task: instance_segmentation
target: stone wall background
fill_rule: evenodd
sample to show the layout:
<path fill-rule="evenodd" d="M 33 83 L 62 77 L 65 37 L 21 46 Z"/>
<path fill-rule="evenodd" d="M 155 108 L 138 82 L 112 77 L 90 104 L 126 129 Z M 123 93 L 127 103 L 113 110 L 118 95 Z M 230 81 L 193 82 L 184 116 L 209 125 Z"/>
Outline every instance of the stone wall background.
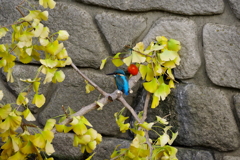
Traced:
<path fill-rule="evenodd" d="M 239 134 L 240 101 L 240 0 L 136 0 L 132 1 L 126 0 L 57 0 L 56 8 L 50 11 L 50 17 L 47 25 L 54 31 L 61 29 L 69 30 L 70 38 L 65 45 L 74 62 L 81 70 L 101 87 L 110 92 L 115 91 L 114 78 L 104 75 L 116 69 L 109 62 L 103 71 L 98 70 L 102 59 L 119 51 L 124 51 L 124 45 L 134 46 L 137 42 L 143 41 L 146 45 L 157 36 L 161 35 L 179 40 L 183 46 L 180 52 L 181 63 L 174 73 L 179 83 L 168 98 L 156 109 L 149 111 L 149 121 L 157 115 L 163 116 L 170 113 L 169 120 L 179 133 L 179 135 L 174 144 L 179 150 L 178 155 L 179 160 L 240 160 Z M 47 104 L 40 110 L 31 105 L 40 125 L 45 124 L 46 120 L 63 113 L 61 106 L 70 106 L 75 110 L 96 100 L 99 95 L 96 91 L 89 95 L 85 94 L 85 83 L 72 68 L 65 68 L 66 79 L 63 83 L 46 85 L 41 91 L 47 98 Z M 113 114 L 123 107 L 118 101 L 107 106 L 101 111 L 95 111 L 87 114 L 86 116 L 96 129 L 104 136 L 104 140 L 99 146 L 93 160 L 107 159 L 116 145 L 121 143 L 123 148 L 129 144 L 130 134 L 121 134 L 114 120 Z M 38 64 L 24 65 L 19 63 L 15 68 L 14 75 L 16 81 L 11 84 L 6 82 L 5 73 L 1 73 L 0 86 L 5 95 L 4 102 L 15 102 L 16 96 L 24 87 L 24 83 L 18 79 L 32 77 Z M 81 154 L 79 149 L 72 147 L 72 133 L 67 134 L 57 134 L 54 142 L 56 159 L 84 159 L 87 155 Z M 20 2 L 17 0 L 0 0 L 0 25 L 8 24 L 20 16 L 14 6 Z M 137 93 L 141 94 L 142 90 L 135 86 L 134 91 L 127 99 L 131 105 L 138 98 Z M 8 42 L 4 38 L 1 43 Z"/>

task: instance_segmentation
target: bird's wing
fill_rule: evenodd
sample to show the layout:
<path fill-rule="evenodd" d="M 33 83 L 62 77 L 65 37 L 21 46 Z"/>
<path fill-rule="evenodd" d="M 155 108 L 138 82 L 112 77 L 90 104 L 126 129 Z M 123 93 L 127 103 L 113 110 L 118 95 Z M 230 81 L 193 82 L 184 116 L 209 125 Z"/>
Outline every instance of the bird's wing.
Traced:
<path fill-rule="evenodd" d="M 116 75 L 116 80 L 115 78 L 118 90 L 120 90 L 124 92 L 124 94 L 126 94 L 127 96 L 129 88 L 128 81 L 126 77 L 122 75 Z"/>

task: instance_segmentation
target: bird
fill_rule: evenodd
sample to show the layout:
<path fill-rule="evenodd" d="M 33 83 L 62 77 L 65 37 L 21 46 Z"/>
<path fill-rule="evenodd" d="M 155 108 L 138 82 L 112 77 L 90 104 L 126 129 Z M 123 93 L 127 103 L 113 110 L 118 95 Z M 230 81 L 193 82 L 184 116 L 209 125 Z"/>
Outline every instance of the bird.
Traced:
<path fill-rule="evenodd" d="M 106 74 L 109 75 L 114 75 L 116 85 L 117 85 L 118 90 L 122 91 L 125 95 L 128 95 L 129 93 L 129 87 L 128 80 L 126 76 L 124 71 L 120 69 L 118 69 L 112 73 Z"/>

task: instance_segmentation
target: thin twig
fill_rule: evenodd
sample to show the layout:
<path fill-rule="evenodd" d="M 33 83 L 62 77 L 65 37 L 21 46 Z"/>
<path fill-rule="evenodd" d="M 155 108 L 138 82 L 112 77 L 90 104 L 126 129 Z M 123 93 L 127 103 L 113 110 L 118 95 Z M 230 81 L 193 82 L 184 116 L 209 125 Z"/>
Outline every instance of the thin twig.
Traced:
<path fill-rule="evenodd" d="M 132 48 L 128 46 L 124 46 L 127 48 L 131 49 L 133 51 L 145 56 L 150 57 L 151 57 L 152 59 L 153 55 L 151 56 L 143 53 Z"/>
<path fill-rule="evenodd" d="M 139 123 L 141 123 L 141 121 L 138 116 L 134 110 L 126 101 L 121 95 L 118 99 L 131 113 L 137 121 Z"/>
<path fill-rule="evenodd" d="M 141 120 L 142 124 L 146 119 L 147 117 L 147 113 L 150 99 L 151 93 L 149 92 L 148 91 L 145 99 L 144 109 L 143 112 L 143 116 Z"/>
<path fill-rule="evenodd" d="M 147 130 L 145 130 L 146 143 L 148 144 L 149 148 L 150 154 L 148 158 L 150 160 L 152 159 L 152 149 L 153 151 L 152 145 L 150 141 L 149 134 Z"/>
<path fill-rule="evenodd" d="M 79 75 L 80 75 L 86 80 L 95 88 L 104 96 L 108 96 L 110 94 L 107 93 L 96 84 L 85 75 L 78 69 L 74 63 L 71 63 L 71 66 L 76 70 Z"/>
<path fill-rule="evenodd" d="M 62 104 L 62 109 L 64 112 L 66 116 L 66 117 L 70 117 L 69 116 L 66 110 Z"/>
<path fill-rule="evenodd" d="M 127 152 L 120 154 L 119 155 L 115 157 L 110 159 L 111 160 L 115 160 L 119 158 L 125 154 Z"/>
<path fill-rule="evenodd" d="M 166 72 L 164 74 L 167 76 L 169 76 L 167 77 L 177 83 L 180 83 L 174 79 L 172 79 Z"/>

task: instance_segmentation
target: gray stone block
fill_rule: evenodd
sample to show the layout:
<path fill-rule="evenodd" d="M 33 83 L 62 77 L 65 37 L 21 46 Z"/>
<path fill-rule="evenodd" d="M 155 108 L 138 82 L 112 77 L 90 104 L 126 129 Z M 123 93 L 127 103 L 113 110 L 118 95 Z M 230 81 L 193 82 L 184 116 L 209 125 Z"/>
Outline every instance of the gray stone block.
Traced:
<path fill-rule="evenodd" d="M 204 56 L 205 56 L 207 74 L 212 82 L 217 85 L 227 87 L 240 88 L 240 62 L 239 64 L 240 58 L 239 54 L 240 52 L 239 44 L 240 40 L 240 35 L 237 27 L 233 26 L 229 26 L 209 23 L 204 26 L 203 31 Z"/>
<path fill-rule="evenodd" d="M 1 89 L 4 95 L 0 103 L 4 105 L 5 104 L 9 103 L 13 104 L 16 103 L 16 98 L 13 92 L 10 91 L 8 86 L 5 80 L 6 80 L 4 76 L 2 75 L 0 75 L 0 91 Z"/>
<path fill-rule="evenodd" d="M 142 11 L 157 10 L 161 10 L 179 14 L 190 15 L 210 15 L 223 13 L 224 8 L 224 4 L 222 0 L 190 0 L 192 1 L 186 0 L 160 0 L 162 1 L 156 0 L 150 0 L 146 1 L 138 0 L 131 1 L 127 0 L 120 0 L 122 1 L 116 0 L 107 1 L 105 0 L 77 0 L 79 1 L 90 4 L 107 7 L 108 8 L 112 8 L 120 10 L 135 11 Z"/>
<path fill-rule="evenodd" d="M 73 138 L 74 134 L 72 133 L 58 133 L 56 134 L 55 134 L 54 138 L 52 142 L 52 143 L 54 147 L 55 151 L 51 156 L 52 156 L 57 159 L 77 160 L 82 159 L 83 155 L 83 153 L 81 153 L 80 147 L 74 147 L 73 144 Z"/>
<path fill-rule="evenodd" d="M 210 151 L 208 151 L 196 149 L 181 148 L 177 147 L 178 150 L 177 155 L 178 160 L 215 160 L 214 157 Z"/>
<path fill-rule="evenodd" d="M 197 27 L 194 21 L 191 20 L 186 18 L 172 17 L 168 17 L 164 18 L 161 18 L 157 20 L 148 33 L 144 39 L 143 42 L 147 47 L 151 41 L 155 40 L 156 36 L 164 36 L 170 39 L 171 38 L 175 39 L 179 41 L 180 41 L 182 47 L 179 53 L 181 60 L 180 64 L 174 71 L 175 77 L 181 79 L 185 79 L 192 78 L 195 74 L 199 68 L 201 64 L 201 61 L 198 48 L 197 31 Z"/>
<path fill-rule="evenodd" d="M 69 55 L 77 66 L 84 67 L 99 68 L 101 63 L 101 59 L 105 59 L 108 55 L 101 38 L 98 30 L 95 24 L 93 19 L 88 12 L 87 12 L 82 8 L 67 2 L 58 2 L 54 10 L 49 11 L 50 16 L 48 22 L 46 23 L 49 28 L 54 31 L 63 30 L 67 30 L 70 36 L 68 41 L 64 42 Z"/>
<path fill-rule="evenodd" d="M 113 13 L 103 13 L 97 15 L 96 18 L 98 25 L 104 35 L 110 46 L 113 54 L 115 54 L 118 52 L 123 51 L 125 45 L 131 45 L 136 40 L 136 38 L 140 36 L 142 32 L 146 29 L 146 21 L 143 17 L 139 16 L 135 16 L 125 15 Z"/>
<path fill-rule="evenodd" d="M 128 148 L 131 142 L 128 140 L 116 138 L 110 138 L 106 137 L 102 139 L 104 140 L 99 144 L 94 152 L 95 152 L 97 153 L 93 156 L 92 160 L 99 160 L 110 159 L 110 157 L 114 150 L 117 145 L 121 145 L 117 148 L 119 149 L 124 148 Z"/>
<path fill-rule="evenodd" d="M 231 8 L 233 9 L 233 13 L 235 14 L 238 19 L 240 19 L 240 1 L 238 0 L 228 0 L 229 3 Z"/>
<path fill-rule="evenodd" d="M 240 156 L 225 156 L 224 155 L 223 160 L 240 160 Z"/>
<path fill-rule="evenodd" d="M 236 112 L 239 119 L 240 119 L 240 94 L 235 94 L 233 97 L 234 106 L 237 112 Z"/>
<path fill-rule="evenodd" d="M 186 146 L 196 146 L 209 147 L 214 148 L 220 151 L 227 151 L 236 150 L 239 146 L 239 133 L 238 128 L 231 109 L 229 100 L 224 92 L 218 89 L 208 87 L 204 87 L 190 84 L 188 85 L 178 87 L 178 100 L 176 108 L 178 115 L 179 128 L 178 129 L 179 135 L 176 140 L 176 143 Z"/>
<path fill-rule="evenodd" d="M 8 86 L 13 92 L 17 97 L 20 92 L 29 92 L 27 98 L 28 96 L 29 102 L 29 106 L 32 112 L 33 111 L 35 114 L 40 109 L 31 103 L 35 92 L 33 92 L 33 88 L 28 88 L 30 84 L 22 81 L 20 79 L 26 80 L 27 79 L 34 79 L 37 73 L 37 70 L 39 66 L 33 65 L 16 64 L 13 68 L 13 72 L 12 73 L 14 78 L 14 82 L 12 83 L 8 82 Z M 56 87 L 56 84 L 51 83 L 43 84 L 44 78 L 45 80 L 45 75 L 41 74 L 40 73 L 41 80 L 41 84 L 39 88 L 39 93 L 37 94 L 44 94 L 44 95 L 46 98 L 46 102 L 45 106 L 47 104 L 54 91 Z"/>
<path fill-rule="evenodd" d="M 82 8 L 73 4 L 69 4 L 69 2 L 57 2 L 56 7 L 52 10 L 49 9 L 49 18 L 47 22 L 43 21 L 44 25 L 50 28 L 51 35 L 52 34 L 60 30 L 67 30 L 70 36 L 68 41 L 63 42 L 65 46 L 70 57 L 72 57 L 73 62 L 78 66 L 83 67 L 99 68 L 101 63 L 101 59 L 107 58 L 108 54 L 103 43 L 103 41 L 91 15 Z M 22 16 L 15 8 L 21 1 L 16 0 L 12 0 L 10 4 L 8 0 L 4 0 L 0 2 L 1 9 L 0 10 L 0 25 L 8 25 L 12 23 Z M 6 43 L 11 41 L 11 34 L 7 34 L 6 38 L 0 40 L 0 42 Z M 23 13 L 26 15 L 29 13 L 23 9 Z"/>

